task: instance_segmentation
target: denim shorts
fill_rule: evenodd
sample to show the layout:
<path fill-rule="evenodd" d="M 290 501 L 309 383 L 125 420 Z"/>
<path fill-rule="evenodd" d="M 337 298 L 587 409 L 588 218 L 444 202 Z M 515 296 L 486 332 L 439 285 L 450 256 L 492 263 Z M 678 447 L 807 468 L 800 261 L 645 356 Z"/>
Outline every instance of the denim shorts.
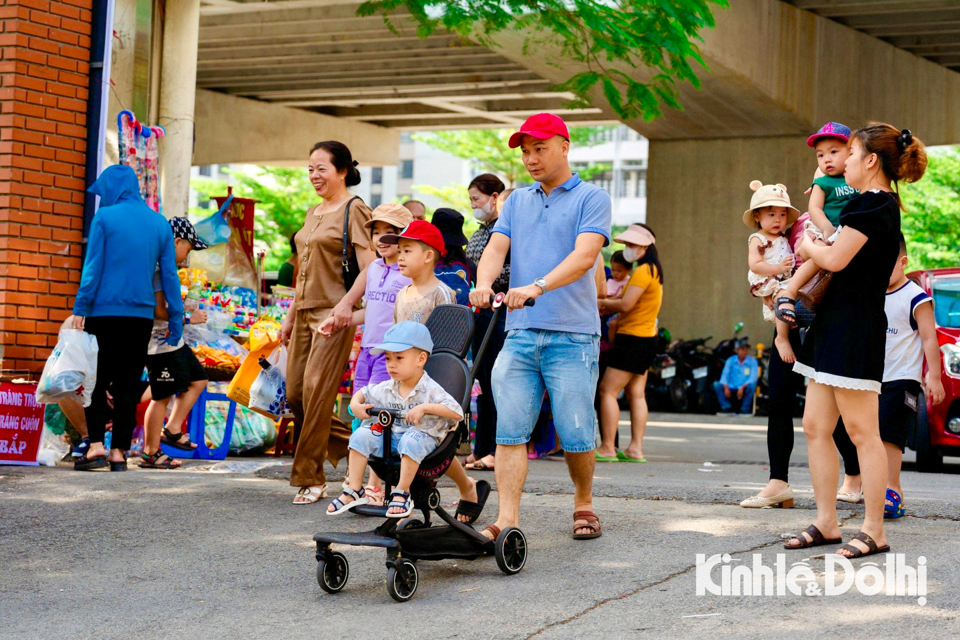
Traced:
<path fill-rule="evenodd" d="M 555 425 L 563 450 L 572 453 L 588 452 L 595 449 L 596 416 L 594 403 L 599 371 L 599 335 L 532 329 L 516 329 L 508 332 L 504 345 L 493 368 L 492 385 L 497 411 L 497 445 L 520 445 L 529 441 L 541 408 L 544 391 L 548 392 Z"/>
<path fill-rule="evenodd" d="M 439 442 L 427 433 L 416 429 L 409 429 L 402 432 L 392 432 L 391 444 L 392 452 L 409 457 L 419 464 L 439 446 Z M 368 459 L 372 456 L 383 457 L 383 435 L 379 433 L 374 433 L 369 426 L 361 426 L 350 435 L 349 448 L 358 452 Z"/>

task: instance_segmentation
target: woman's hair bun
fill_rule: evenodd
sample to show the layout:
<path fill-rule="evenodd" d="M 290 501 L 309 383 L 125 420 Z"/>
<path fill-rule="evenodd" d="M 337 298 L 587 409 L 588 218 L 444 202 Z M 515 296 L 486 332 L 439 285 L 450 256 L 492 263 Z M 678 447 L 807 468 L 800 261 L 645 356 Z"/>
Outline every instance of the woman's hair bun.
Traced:
<path fill-rule="evenodd" d="M 355 160 L 352 163 L 352 164 L 354 167 L 358 167 L 359 166 L 359 162 Z"/>
<path fill-rule="evenodd" d="M 749 186 L 752 191 L 756 191 L 760 189 L 763 185 L 761 181 L 757 180 L 754 180 L 750 182 Z"/>
<path fill-rule="evenodd" d="M 345 185 L 348 187 L 352 187 L 360 184 L 361 180 L 361 175 L 359 171 L 355 165 L 349 168 L 345 181 Z"/>

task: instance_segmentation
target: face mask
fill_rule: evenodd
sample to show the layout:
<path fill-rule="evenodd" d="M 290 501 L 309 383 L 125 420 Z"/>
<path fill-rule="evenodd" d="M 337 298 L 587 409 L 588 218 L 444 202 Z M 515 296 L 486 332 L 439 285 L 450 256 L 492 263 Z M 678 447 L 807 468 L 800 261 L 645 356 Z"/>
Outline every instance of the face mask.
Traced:
<path fill-rule="evenodd" d="M 639 249 L 629 247 L 622 250 L 623 256 L 627 261 L 632 263 L 637 261 L 640 257 Z"/>
<path fill-rule="evenodd" d="M 492 218 L 493 213 L 490 207 L 490 201 L 488 200 L 486 204 L 479 208 L 473 208 L 472 211 L 474 216 L 479 222 L 484 223 L 488 221 Z"/>

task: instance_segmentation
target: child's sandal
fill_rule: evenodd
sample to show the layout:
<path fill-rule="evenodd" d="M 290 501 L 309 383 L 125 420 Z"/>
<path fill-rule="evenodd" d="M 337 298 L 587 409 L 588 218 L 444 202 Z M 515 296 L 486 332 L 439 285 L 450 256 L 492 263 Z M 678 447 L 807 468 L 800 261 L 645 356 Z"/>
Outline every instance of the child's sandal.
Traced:
<path fill-rule="evenodd" d="M 364 492 L 368 499 L 368 504 L 376 506 L 382 506 L 384 503 L 385 494 L 381 488 L 374 485 L 368 485 L 364 487 Z"/>
<path fill-rule="evenodd" d="M 327 515 L 338 515 L 352 509 L 357 506 L 366 505 L 370 500 L 364 496 L 364 490 L 362 487 L 359 492 L 355 491 L 348 487 L 344 487 L 341 496 L 333 500 L 330 506 L 334 507 L 334 511 L 327 510 Z M 342 501 L 344 497 L 352 497 L 353 500 L 346 502 Z"/>
<path fill-rule="evenodd" d="M 388 505 L 388 510 L 385 517 L 392 518 L 404 518 L 409 516 L 413 513 L 414 505 L 409 493 L 398 489 L 391 492 L 391 499 Z M 401 512 L 390 512 L 394 508 L 401 508 L 405 510 Z"/>
<path fill-rule="evenodd" d="M 796 300 L 786 297 L 779 297 L 775 303 L 775 317 L 780 320 L 786 323 L 792 327 L 797 325 L 797 317 L 795 309 L 781 309 L 781 305 L 786 304 L 792 304 L 796 308 Z"/>

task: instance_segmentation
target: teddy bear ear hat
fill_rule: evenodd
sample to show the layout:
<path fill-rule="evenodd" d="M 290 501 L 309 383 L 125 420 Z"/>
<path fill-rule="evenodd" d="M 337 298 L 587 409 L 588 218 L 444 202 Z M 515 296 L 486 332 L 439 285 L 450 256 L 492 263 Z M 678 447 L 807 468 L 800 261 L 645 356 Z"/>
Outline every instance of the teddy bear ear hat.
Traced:
<path fill-rule="evenodd" d="M 754 191 L 751 201 L 750 208 L 744 212 L 742 220 L 746 226 L 756 230 L 756 225 L 753 215 L 754 210 L 765 207 L 772 206 L 786 207 L 788 213 L 787 226 L 792 225 L 800 216 L 799 210 L 792 206 L 786 187 L 782 184 L 763 185 L 759 180 L 753 180 L 749 186 Z"/>

